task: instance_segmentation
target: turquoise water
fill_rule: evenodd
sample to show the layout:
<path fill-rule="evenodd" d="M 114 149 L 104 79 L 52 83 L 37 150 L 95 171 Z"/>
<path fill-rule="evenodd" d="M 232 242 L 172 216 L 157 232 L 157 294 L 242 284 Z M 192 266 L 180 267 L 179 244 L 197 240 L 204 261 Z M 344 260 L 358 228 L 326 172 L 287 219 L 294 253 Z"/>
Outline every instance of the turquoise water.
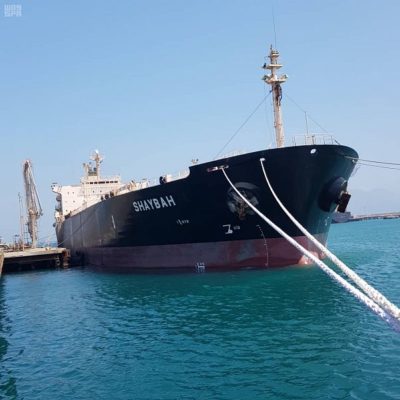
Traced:
<path fill-rule="evenodd" d="M 394 331 L 315 267 L 291 267 L 269 271 L 245 271 L 224 273 L 145 275 L 118 275 L 94 273 L 84 269 L 27 273 L 4 276 L 0 283 L 0 399 L 296 399 L 400 399 L 400 334 Z M 400 306 L 400 220 L 385 220 L 334 225 L 331 230 L 329 245 L 341 258 Z"/>

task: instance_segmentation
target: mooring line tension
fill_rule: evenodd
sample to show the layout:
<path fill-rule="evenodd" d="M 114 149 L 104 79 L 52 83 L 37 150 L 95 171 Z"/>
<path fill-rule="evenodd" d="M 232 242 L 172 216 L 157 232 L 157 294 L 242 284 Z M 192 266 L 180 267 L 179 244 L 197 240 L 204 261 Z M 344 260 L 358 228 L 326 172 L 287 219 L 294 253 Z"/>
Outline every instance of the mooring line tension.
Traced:
<path fill-rule="evenodd" d="M 261 158 L 260 161 L 264 176 L 270 191 L 276 201 L 284 212 L 289 218 L 304 235 L 352 280 L 359 287 L 374 301 L 400 322 L 400 310 L 396 305 L 391 302 L 381 293 L 369 284 L 355 272 L 351 269 L 334 254 L 314 237 L 287 209 L 281 201 L 274 190 L 268 178 L 264 165 L 265 158 Z"/>
<path fill-rule="evenodd" d="M 269 219 L 244 197 L 231 181 L 225 172 L 225 168 L 221 168 L 222 171 L 227 181 L 232 188 L 243 201 L 260 217 L 270 226 L 290 243 L 298 250 L 311 260 L 317 265 L 330 277 L 342 286 L 349 292 L 355 296 L 359 301 L 363 303 L 381 318 L 399 332 L 400 332 L 400 326 L 394 318 L 370 298 L 343 278 L 330 268 L 322 261 L 291 237 L 278 226 Z"/>

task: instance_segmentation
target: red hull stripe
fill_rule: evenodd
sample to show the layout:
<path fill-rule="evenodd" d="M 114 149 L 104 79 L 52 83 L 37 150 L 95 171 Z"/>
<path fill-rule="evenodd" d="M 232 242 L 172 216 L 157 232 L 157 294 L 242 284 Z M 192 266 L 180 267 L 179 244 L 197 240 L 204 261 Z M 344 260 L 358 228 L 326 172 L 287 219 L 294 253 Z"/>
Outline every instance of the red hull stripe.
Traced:
<path fill-rule="evenodd" d="M 89 265 L 100 267 L 105 270 L 115 270 L 126 271 L 133 269 L 196 268 L 197 265 L 203 265 L 208 269 L 229 269 L 251 267 L 264 268 L 308 263 L 307 259 L 283 238 L 266 239 L 231 241 L 207 243 L 198 243 L 154 246 L 118 247 L 90 248 L 81 250 L 85 257 L 84 262 Z M 322 255 L 305 236 L 299 236 L 294 239 L 321 259 Z M 317 239 L 325 243 L 326 235 L 316 235 Z"/>

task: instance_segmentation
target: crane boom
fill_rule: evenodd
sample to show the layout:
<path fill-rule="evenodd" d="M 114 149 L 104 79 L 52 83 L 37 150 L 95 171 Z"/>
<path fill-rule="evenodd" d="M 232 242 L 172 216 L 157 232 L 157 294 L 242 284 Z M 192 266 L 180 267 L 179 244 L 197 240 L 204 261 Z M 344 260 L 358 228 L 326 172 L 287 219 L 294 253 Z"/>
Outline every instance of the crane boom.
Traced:
<path fill-rule="evenodd" d="M 43 214 L 33 175 L 33 169 L 32 164 L 30 160 L 26 160 L 23 165 L 23 174 L 25 190 L 25 196 L 27 211 L 28 222 L 27 223 L 29 233 L 31 237 L 32 243 L 32 248 L 36 248 L 38 236 L 38 225 L 37 221 Z"/>

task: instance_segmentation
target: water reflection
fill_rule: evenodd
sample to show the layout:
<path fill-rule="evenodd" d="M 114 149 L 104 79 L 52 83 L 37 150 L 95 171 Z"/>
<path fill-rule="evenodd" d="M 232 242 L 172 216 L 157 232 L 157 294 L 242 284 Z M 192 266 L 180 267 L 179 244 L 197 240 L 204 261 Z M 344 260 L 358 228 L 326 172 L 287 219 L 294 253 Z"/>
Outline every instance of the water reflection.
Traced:
<path fill-rule="evenodd" d="M 124 365 L 127 376 L 139 388 L 156 388 L 162 374 L 164 383 L 173 383 L 175 390 L 197 397 L 201 395 L 200 387 L 206 387 L 210 398 L 247 398 L 249 387 L 253 387 L 252 398 L 272 397 L 277 398 L 290 398 L 290 389 L 307 379 L 311 390 L 303 398 L 312 398 L 314 390 L 322 394 L 328 385 L 337 396 L 336 383 L 346 384 L 332 373 L 332 366 L 338 365 L 339 370 L 345 365 L 348 374 L 358 374 L 356 353 L 352 347 L 357 344 L 365 324 L 364 319 L 378 323 L 371 314 L 365 315 L 361 305 L 315 267 L 281 269 L 274 271 L 250 271 L 219 273 L 141 276 L 98 275 L 94 305 L 105 317 L 101 322 L 105 339 L 98 341 L 105 350 L 111 336 L 115 342 L 124 343 L 123 354 L 117 346 L 113 347 L 113 355 Z M 136 367 L 140 366 L 140 380 Z M 154 368 L 159 374 L 153 377 Z"/>
<path fill-rule="evenodd" d="M 388 327 L 316 267 L 279 269 L 268 271 L 237 271 L 224 273 L 127 275 L 104 274 L 74 269 L 13 276 L 0 283 L 0 399 L 61 400 L 74 398 L 84 400 L 185 398 L 252 399 L 274 398 L 287 399 L 346 398 L 350 396 L 370 400 L 395 398 L 400 392 L 393 382 L 399 374 L 399 340 Z M 391 269 L 384 281 L 398 273 Z M 393 283 L 393 291 L 399 286 Z"/>
<path fill-rule="evenodd" d="M 7 339 L 10 331 L 10 322 L 7 317 L 7 311 L 5 303 L 5 281 L 3 277 L 0 281 L 0 398 L 9 399 L 17 399 L 17 391 L 16 380 L 11 371 L 7 366 L 7 362 L 8 357 L 7 355 L 9 347 L 9 343 Z"/>

